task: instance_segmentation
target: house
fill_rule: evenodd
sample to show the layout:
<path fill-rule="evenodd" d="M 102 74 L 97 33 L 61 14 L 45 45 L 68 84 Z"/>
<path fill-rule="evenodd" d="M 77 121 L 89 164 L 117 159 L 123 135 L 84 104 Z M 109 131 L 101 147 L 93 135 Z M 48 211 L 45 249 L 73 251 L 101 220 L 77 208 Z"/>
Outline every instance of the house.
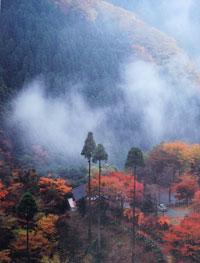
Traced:
<path fill-rule="evenodd" d="M 75 211 L 77 208 L 82 216 L 84 216 L 86 212 L 86 204 L 87 192 L 86 193 L 87 185 L 85 184 L 83 184 L 77 187 L 72 190 L 72 198 L 70 200 L 68 199 L 69 204 L 71 209 L 71 211 Z M 72 201 L 73 199 L 73 203 Z"/>
<path fill-rule="evenodd" d="M 86 198 L 87 196 L 87 192 L 86 194 L 87 185 L 85 184 L 83 184 L 77 187 L 72 190 L 72 194 L 75 201 L 77 202 L 81 200 Z"/>
<path fill-rule="evenodd" d="M 77 187 L 73 188 L 72 192 L 67 194 L 67 199 L 69 207 L 69 208 L 71 211 L 75 211 L 81 206 L 82 206 L 85 201 L 86 197 L 86 186 L 87 188 L 86 184 L 83 184 Z"/>

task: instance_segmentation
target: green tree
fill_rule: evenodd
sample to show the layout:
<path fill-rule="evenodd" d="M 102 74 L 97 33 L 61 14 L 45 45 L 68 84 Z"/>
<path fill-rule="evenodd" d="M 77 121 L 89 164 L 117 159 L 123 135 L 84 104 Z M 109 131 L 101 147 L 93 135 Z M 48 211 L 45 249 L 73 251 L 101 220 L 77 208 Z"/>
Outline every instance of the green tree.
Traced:
<path fill-rule="evenodd" d="M 105 150 L 104 146 L 102 144 L 98 144 L 96 148 L 94 153 L 93 162 L 97 163 L 98 161 L 99 171 L 99 176 L 98 193 L 98 249 L 99 257 L 101 254 L 101 234 L 100 230 L 101 222 L 101 167 L 102 161 L 107 161 L 108 159 L 108 155 Z"/>
<path fill-rule="evenodd" d="M 19 203 L 17 207 L 17 212 L 19 216 L 20 217 L 25 219 L 26 221 L 26 240 L 27 258 L 27 262 L 29 263 L 30 261 L 29 244 L 29 221 L 33 219 L 35 214 L 37 213 L 37 206 L 36 202 L 33 197 L 29 192 L 28 192 L 24 194 L 19 202 Z"/>
<path fill-rule="evenodd" d="M 88 231 L 88 236 L 89 242 L 91 239 L 91 204 L 91 161 L 94 154 L 95 148 L 96 148 L 96 144 L 93 137 L 93 133 L 92 132 L 88 132 L 88 134 L 83 147 L 81 154 L 82 155 L 88 160 L 88 188 L 89 206 L 89 214 Z"/>
<path fill-rule="evenodd" d="M 137 169 L 137 167 L 140 167 L 144 165 L 144 160 L 142 151 L 138 148 L 134 147 L 133 148 L 132 147 L 128 153 L 127 159 L 125 164 L 125 168 L 128 169 Z"/>
<path fill-rule="evenodd" d="M 132 147 L 128 153 L 127 159 L 125 164 L 125 168 L 128 170 L 131 170 L 134 177 L 134 181 L 133 198 L 133 208 L 132 206 L 133 212 L 133 218 L 132 237 L 132 263 L 136 262 L 135 261 L 135 257 L 136 239 L 136 223 L 137 225 L 136 218 L 136 188 L 137 172 L 137 168 L 143 166 L 144 164 L 144 160 L 142 151 L 138 148 Z"/>

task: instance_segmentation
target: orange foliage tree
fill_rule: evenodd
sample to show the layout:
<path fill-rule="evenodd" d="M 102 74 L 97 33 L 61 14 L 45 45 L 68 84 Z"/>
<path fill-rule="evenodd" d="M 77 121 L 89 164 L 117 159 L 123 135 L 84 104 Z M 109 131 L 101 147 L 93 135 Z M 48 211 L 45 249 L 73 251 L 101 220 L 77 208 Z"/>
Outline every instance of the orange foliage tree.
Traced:
<path fill-rule="evenodd" d="M 7 211 L 7 213 L 11 212 L 15 212 L 15 208 L 20 198 L 23 193 L 24 189 L 23 190 L 23 185 L 24 184 L 16 182 L 18 183 L 11 183 L 8 187 L 6 191 L 7 191 L 7 193 L 4 197 L 1 204 L 1 208 L 5 211 Z"/>
<path fill-rule="evenodd" d="M 180 141 L 176 141 L 174 142 L 163 143 L 155 147 L 149 154 L 147 160 L 147 165 L 153 172 L 155 178 L 155 176 L 159 177 L 164 171 L 165 175 L 166 175 L 168 169 L 172 168 L 171 172 L 173 177 L 172 179 L 174 179 L 175 175 L 190 171 L 194 173 L 195 173 L 199 172 L 200 166 L 200 144 L 188 144 L 184 142 Z M 165 176 L 164 180 L 166 180 L 166 176 Z"/>
<path fill-rule="evenodd" d="M 10 251 L 11 250 L 8 249 L 0 251 L 0 257 L 1 263 L 10 263 L 11 262 L 11 258 Z"/>
<path fill-rule="evenodd" d="M 65 195 L 66 193 L 70 192 L 72 188 L 71 187 L 66 181 L 66 180 L 59 178 L 56 179 L 56 178 L 41 177 L 39 181 L 40 192 L 43 193 L 47 193 L 49 191 L 56 191 L 60 193 L 61 195 Z"/>
<path fill-rule="evenodd" d="M 188 204 L 190 200 L 194 197 L 194 195 L 198 188 L 198 183 L 197 178 L 187 173 L 183 175 L 178 183 L 175 183 L 173 186 L 173 190 L 176 194 L 176 197 L 180 200 L 186 201 L 187 205 Z"/>
<path fill-rule="evenodd" d="M 164 143 L 162 144 L 163 150 L 169 154 L 169 155 L 174 156 L 175 160 L 176 158 L 178 162 L 179 160 L 179 163 L 184 164 L 185 161 L 186 163 L 188 159 L 189 161 L 190 155 L 190 145 L 184 142 L 180 141 L 174 141 L 176 142 L 172 142 Z"/>
<path fill-rule="evenodd" d="M 164 239 L 166 243 L 166 247 L 168 251 L 170 251 L 177 259 L 181 260 L 176 262 L 200 262 L 200 214 L 193 214 L 187 217 L 186 217 L 181 221 L 180 225 L 171 226 L 171 227 L 168 232 L 164 235 Z"/>
<path fill-rule="evenodd" d="M 58 252 L 58 245 L 60 238 L 60 233 L 58 233 L 58 222 L 61 217 L 69 215 L 64 213 L 68 205 L 67 198 L 67 194 L 71 192 L 71 187 L 65 179 L 43 177 L 39 178 L 36 173 L 36 171 L 32 169 L 25 172 L 20 169 L 13 169 L 6 188 L 4 181 L 0 180 L 0 238 L 0 262 L 5 263 L 14 262 L 19 263 L 27 261 L 27 238 L 26 231 L 21 227 L 25 225 L 25 220 L 17 218 L 17 204 L 27 189 L 34 194 L 41 213 L 38 213 L 34 221 L 30 221 L 29 242 L 29 249 L 31 262 L 42 262 L 42 257 L 50 258 Z"/>
<path fill-rule="evenodd" d="M 31 231 L 29 234 L 30 254 L 31 259 L 36 261 L 37 262 L 39 261 L 38 260 L 42 258 L 42 256 L 51 254 L 53 249 L 52 247 L 52 243 L 49 242 L 47 238 L 46 239 L 41 231 Z M 26 232 L 23 230 L 18 230 L 18 232 L 16 235 L 16 240 L 13 241 L 11 245 L 13 256 L 13 257 L 16 261 L 17 262 L 26 262 L 26 256 L 27 258 L 26 251 Z"/>
<path fill-rule="evenodd" d="M 184 169 L 188 166 L 188 162 L 190 157 L 190 149 L 189 145 L 183 142 L 177 141 L 176 142 L 168 143 L 163 143 L 154 148 L 149 154 L 146 163 L 149 170 L 154 183 L 165 185 L 165 184 L 170 185 L 174 180 L 177 173 L 179 174 L 184 171 Z"/>
<path fill-rule="evenodd" d="M 54 237 L 57 233 L 56 224 L 58 220 L 58 215 L 48 214 L 50 215 L 44 216 L 39 220 L 37 224 L 39 229 L 43 232 L 44 232 L 45 235 L 49 237 Z"/>
<path fill-rule="evenodd" d="M 67 210 L 68 206 L 66 195 L 71 192 L 71 185 L 70 187 L 66 180 L 58 178 L 59 179 L 53 178 L 41 177 L 39 181 L 39 189 L 41 196 L 41 197 L 43 204 L 44 211 L 48 213 L 52 213 L 54 214 L 59 213 L 63 213 Z"/>

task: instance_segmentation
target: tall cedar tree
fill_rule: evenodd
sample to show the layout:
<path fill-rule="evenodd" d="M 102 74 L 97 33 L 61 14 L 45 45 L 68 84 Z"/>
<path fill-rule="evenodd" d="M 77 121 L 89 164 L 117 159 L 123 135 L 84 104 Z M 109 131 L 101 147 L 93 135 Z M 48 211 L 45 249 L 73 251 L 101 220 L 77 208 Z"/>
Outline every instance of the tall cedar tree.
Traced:
<path fill-rule="evenodd" d="M 102 144 L 98 144 L 96 148 L 94 153 L 93 162 L 97 163 L 98 161 L 99 169 L 99 176 L 98 193 L 98 250 L 99 256 L 101 253 L 101 234 L 100 230 L 101 222 L 101 162 L 103 161 L 107 161 L 108 159 L 108 155 L 105 150 L 104 146 Z"/>
<path fill-rule="evenodd" d="M 144 165 L 144 162 L 143 155 L 142 151 L 138 148 L 132 147 L 128 153 L 127 159 L 125 164 L 125 168 L 129 170 L 130 169 L 131 169 L 134 177 L 134 181 L 133 198 L 133 208 L 132 206 L 133 212 L 133 220 L 132 237 L 132 263 L 136 262 L 135 261 L 135 257 L 136 239 L 136 199 L 136 189 L 137 171 L 137 167 L 140 167 Z"/>
<path fill-rule="evenodd" d="M 30 261 L 29 244 L 29 221 L 33 219 L 34 216 L 37 212 L 37 205 L 32 195 L 28 192 L 24 194 L 19 202 L 18 206 L 17 207 L 17 212 L 20 217 L 25 218 L 26 222 L 26 240 L 27 258 L 27 262 L 29 263 Z"/>
<path fill-rule="evenodd" d="M 89 206 L 89 214 L 88 231 L 88 236 L 89 242 L 91 239 L 91 233 L 92 235 L 91 228 L 91 160 L 93 157 L 96 146 L 96 144 L 93 137 L 93 133 L 92 132 L 88 132 L 87 139 L 86 137 L 85 143 L 82 150 L 81 155 L 83 155 L 88 161 L 88 188 Z"/>

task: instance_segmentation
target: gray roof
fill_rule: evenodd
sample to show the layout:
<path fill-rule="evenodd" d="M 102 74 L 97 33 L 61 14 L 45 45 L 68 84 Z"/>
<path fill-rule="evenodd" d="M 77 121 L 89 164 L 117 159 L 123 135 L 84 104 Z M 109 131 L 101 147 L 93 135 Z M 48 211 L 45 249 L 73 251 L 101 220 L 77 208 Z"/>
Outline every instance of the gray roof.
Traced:
<path fill-rule="evenodd" d="M 83 184 L 77 187 L 72 190 L 73 196 L 76 202 L 77 201 L 81 199 L 86 197 L 86 184 Z"/>

